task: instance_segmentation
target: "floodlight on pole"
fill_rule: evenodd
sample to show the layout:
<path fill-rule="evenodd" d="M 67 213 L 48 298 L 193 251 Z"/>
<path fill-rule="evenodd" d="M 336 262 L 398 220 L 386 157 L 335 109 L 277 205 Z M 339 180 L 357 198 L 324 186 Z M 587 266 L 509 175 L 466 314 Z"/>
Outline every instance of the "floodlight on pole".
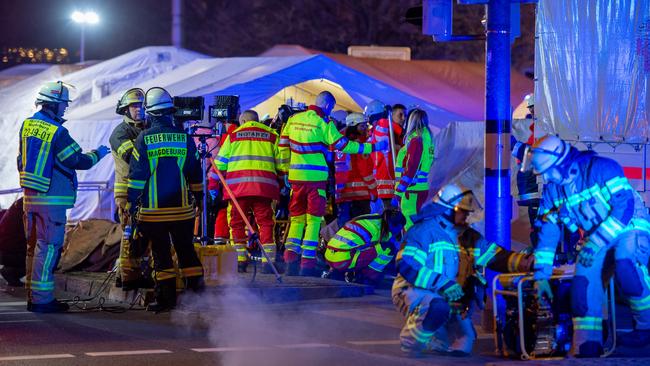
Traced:
<path fill-rule="evenodd" d="M 98 14 L 92 11 L 83 12 L 79 11 L 74 11 L 71 15 L 71 19 L 76 23 L 80 24 L 81 33 L 80 44 L 80 63 L 85 61 L 85 24 L 93 25 L 99 23 L 99 18 Z"/>

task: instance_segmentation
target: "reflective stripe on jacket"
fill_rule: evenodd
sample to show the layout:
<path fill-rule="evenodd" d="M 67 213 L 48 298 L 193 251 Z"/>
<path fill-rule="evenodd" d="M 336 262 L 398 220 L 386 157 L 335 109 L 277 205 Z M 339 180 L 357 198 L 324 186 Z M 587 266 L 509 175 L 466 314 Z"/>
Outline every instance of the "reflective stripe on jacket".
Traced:
<path fill-rule="evenodd" d="M 381 272 L 392 259 L 395 253 L 394 242 L 392 235 L 390 233 L 387 237 L 381 238 L 381 215 L 362 215 L 346 223 L 335 235 L 328 243 L 325 256 L 328 261 L 337 263 L 352 260 L 348 270 L 354 270 L 360 252 L 375 247 L 378 256 L 369 264 L 370 268 L 376 271 Z"/>
<path fill-rule="evenodd" d="M 225 173 L 226 182 L 236 197 L 265 197 L 275 200 L 279 198 L 278 168 L 281 164 L 278 149 L 278 136 L 274 130 L 258 122 L 251 121 L 245 123 L 229 134 L 213 162 L 217 169 Z M 224 191 L 224 199 L 230 199 L 228 191 Z"/>
<path fill-rule="evenodd" d="M 323 120 L 316 111 L 311 109 L 291 116 L 285 126 L 281 135 L 279 147 L 283 171 L 288 171 L 290 183 L 326 183 L 329 172 L 326 157 L 330 147 L 342 152 L 352 154 L 369 154 L 372 150 L 372 144 L 359 144 L 344 137 L 336 128 L 336 124 Z"/>
<path fill-rule="evenodd" d="M 388 199 L 392 198 L 394 194 L 395 178 L 395 170 L 390 151 L 380 152 L 378 151 L 371 154 L 374 164 L 374 176 L 376 180 L 378 193 L 378 197 L 382 199 Z M 388 140 L 389 136 L 388 119 L 379 119 L 373 129 L 372 142 L 374 143 L 381 140 Z M 397 136 L 401 135 L 402 127 L 395 123 L 393 123 L 393 131 L 397 139 Z M 398 150 L 399 146 L 395 143 L 395 149 Z"/>
<path fill-rule="evenodd" d="M 425 128 L 419 136 L 414 132 L 406 139 L 405 144 L 400 150 L 396 158 L 397 162 L 396 169 L 396 181 L 395 190 L 398 192 L 413 191 L 424 191 L 429 189 L 428 180 L 428 175 L 434 160 L 434 155 L 435 149 L 430 131 Z M 409 146 L 416 137 L 421 138 L 422 150 L 420 156 L 412 156 L 409 152 Z M 411 172 L 410 167 L 414 167 Z"/>
<path fill-rule="evenodd" d="M 62 126 L 63 120 L 55 117 L 48 112 L 42 110 L 23 122 L 20 131 L 18 166 L 21 186 L 24 190 L 24 207 L 35 206 L 61 206 L 67 208 L 73 207 L 76 199 L 77 181 L 76 170 L 88 170 L 98 162 L 98 156 L 93 152 L 84 154 L 76 141 L 70 137 L 67 129 Z"/>
<path fill-rule="evenodd" d="M 134 145 L 134 141 L 142 130 L 141 125 L 125 116 L 123 121 L 114 129 L 109 139 L 111 150 L 115 165 L 115 173 L 114 198 L 126 198 L 127 196 L 129 165 Z"/>
<path fill-rule="evenodd" d="M 369 155 L 365 154 L 347 154 L 337 151 L 335 154 L 335 160 L 336 200 L 337 203 L 358 200 L 369 200 L 373 197 L 378 197 L 377 186 L 373 172 L 373 162 Z M 365 138 L 359 140 L 364 143 Z"/>
<path fill-rule="evenodd" d="M 194 141 L 182 130 L 172 126 L 170 116 L 163 116 L 153 122 L 152 127 L 142 132 L 136 140 L 130 164 L 130 168 L 128 188 L 128 201 L 133 206 L 139 203 L 139 220 L 148 222 L 176 221 L 193 219 L 195 214 L 192 202 L 189 196 L 190 191 L 194 193 L 195 199 L 200 199 L 202 191 L 202 173 L 199 159 Z"/>

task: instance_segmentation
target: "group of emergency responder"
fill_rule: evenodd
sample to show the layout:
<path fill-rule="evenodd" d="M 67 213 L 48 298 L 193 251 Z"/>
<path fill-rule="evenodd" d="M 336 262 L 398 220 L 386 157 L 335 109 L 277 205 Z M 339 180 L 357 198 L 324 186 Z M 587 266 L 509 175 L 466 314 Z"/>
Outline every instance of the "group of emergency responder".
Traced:
<path fill-rule="evenodd" d="M 650 252 L 650 225 L 645 207 L 616 162 L 589 151 L 579 151 L 554 135 L 514 144 L 513 153 L 522 159 L 522 173 L 544 177 L 543 194 L 533 203 L 540 207 L 532 218 L 534 245 L 529 251 L 517 253 L 490 242 L 468 224 L 468 216 L 482 207 L 472 191 L 454 182 L 442 187 L 429 199 L 428 175 L 436 156 L 426 111 L 395 105 L 392 109 L 377 101 L 370 102 L 363 113 L 332 112 L 337 100 L 324 90 L 306 110 L 291 115 L 278 134 L 252 110 L 243 111 L 216 143 L 209 171 L 203 171 L 195 140 L 173 121 L 174 108 L 172 95 L 157 86 L 146 91 L 132 88 L 120 98 L 115 112 L 124 117 L 109 139 L 115 164 L 115 198 L 119 219 L 128 240 L 122 240 L 119 261 L 121 285 L 125 290 L 152 286 L 142 273 L 140 260 L 145 250 L 152 251 L 155 301 L 148 309 L 158 312 L 175 308 L 177 267 L 188 290 L 200 292 L 204 289 L 203 270 L 193 246 L 195 218 L 202 213 L 203 176 L 210 173 L 214 190 L 225 184 L 229 189 L 221 194 L 225 203 L 218 210 L 225 211 L 216 236 L 230 241 L 237 247 L 239 270 L 245 272 L 251 246 L 256 240 L 272 261 L 284 262 L 284 275 L 319 276 L 317 253 L 326 206 L 328 179 L 335 177 L 334 198 L 338 208 L 338 230 L 325 245 L 324 257 L 330 268 L 328 277 L 376 283 L 394 259 L 396 275 L 392 288 L 393 303 L 406 318 L 400 337 L 402 350 L 412 356 L 427 353 L 469 355 L 477 335 L 471 321 L 472 309 L 483 306 L 486 284 L 484 269 L 506 272 L 534 272 L 539 299 L 553 298 L 549 283 L 562 225 L 583 235 L 571 291 L 573 330 L 573 356 L 594 357 L 602 355 L 604 286 L 605 273 L 613 273 L 619 290 L 629 303 L 634 316 L 635 330 L 618 339 L 624 345 L 639 346 L 650 344 L 650 277 L 647 269 Z M 24 193 L 24 221 L 28 244 L 26 285 L 30 312 L 64 312 L 69 306 L 55 299 L 53 273 L 61 253 L 67 210 L 74 205 L 76 194 L 76 169 L 90 169 L 111 151 L 105 145 L 85 154 L 65 129 L 63 116 L 70 100 L 68 86 L 60 81 L 43 85 L 35 102 L 41 108 L 21 126 L 18 168 Z M 289 222 L 283 258 L 276 257 L 277 246 L 274 237 L 274 206 L 282 189 L 290 189 Z M 254 221 L 257 233 L 248 232 L 235 204 Z M 272 264 L 263 256 L 263 270 L 270 273 Z M 390 146 L 398 153 L 394 163 Z"/>

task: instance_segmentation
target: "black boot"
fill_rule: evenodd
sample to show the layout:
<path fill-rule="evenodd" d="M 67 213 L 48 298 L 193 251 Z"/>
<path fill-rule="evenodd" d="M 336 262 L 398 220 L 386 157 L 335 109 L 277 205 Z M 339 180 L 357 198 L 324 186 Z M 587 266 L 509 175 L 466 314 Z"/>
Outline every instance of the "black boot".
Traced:
<path fill-rule="evenodd" d="M 155 291 L 155 302 L 148 305 L 147 307 L 147 311 L 152 311 L 158 313 L 172 310 L 176 305 L 176 279 L 167 279 L 169 280 L 160 281 L 156 284 Z"/>
<path fill-rule="evenodd" d="M 66 312 L 70 309 L 68 303 L 60 302 L 56 299 L 48 303 L 42 304 L 36 304 L 28 302 L 27 306 L 27 310 L 31 312 L 42 313 L 57 313 Z"/>
<path fill-rule="evenodd" d="M 204 292 L 205 288 L 205 282 L 203 276 L 196 276 L 192 277 L 186 278 L 186 281 L 185 286 L 186 290 L 190 290 L 196 293 L 200 293 Z"/>
<path fill-rule="evenodd" d="M 5 279 L 9 286 L 14 287 L 22 287 L 23 283 L 21 282 L 21 278 L 25 275 L 25 271 L 18 268 L 4 266 L 0 270 L 0 275 Z"/>
<path fill-rule="evenodd" d="M 246 273 L 247 271 L 248 262 L 243 262 L 239 261 L 237 266 L 238 273 Z"/>

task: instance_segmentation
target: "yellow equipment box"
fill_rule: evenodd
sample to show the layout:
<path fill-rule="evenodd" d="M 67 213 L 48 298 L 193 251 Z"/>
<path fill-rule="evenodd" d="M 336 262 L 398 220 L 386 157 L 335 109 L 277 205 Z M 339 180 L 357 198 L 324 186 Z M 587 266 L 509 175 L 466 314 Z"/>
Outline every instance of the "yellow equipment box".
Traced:
<path fill-rule="evenodd" d="M 211 286 L 222 284 L 227 278 L 236 276 L 237 272 L 237 253 L 233 245 L 228 244 L 224 245 L 212 245 L 202 246 L 199 244 L 195 244 L 195 249 L 203 267 L 204 273 L 204 278 L 206 285 Z"/>

